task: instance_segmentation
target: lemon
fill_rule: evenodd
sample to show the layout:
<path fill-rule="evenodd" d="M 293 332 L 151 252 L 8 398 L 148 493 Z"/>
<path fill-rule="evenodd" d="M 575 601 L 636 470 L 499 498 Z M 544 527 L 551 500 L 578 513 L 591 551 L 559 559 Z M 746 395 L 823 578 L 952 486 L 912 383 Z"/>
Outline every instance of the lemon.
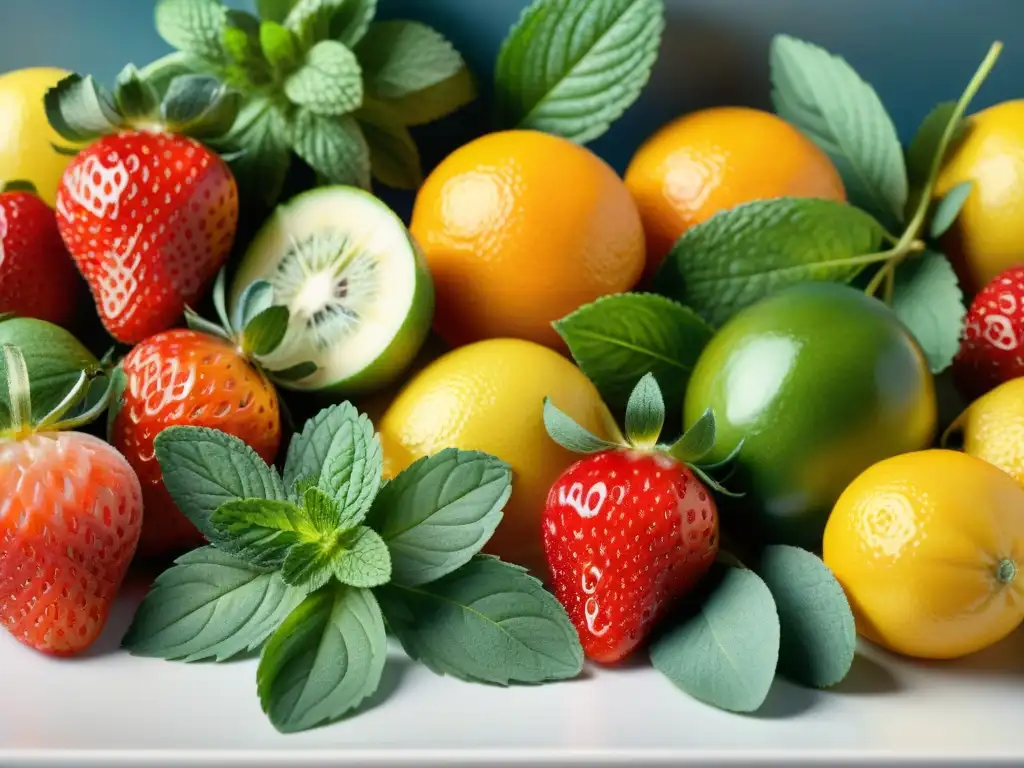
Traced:
<path fill-rule="evenodd" d="M 961 452 L 928 449 L 887 459 L 865 470 L 841 495 L 828 521 L 824 536 L 823 559 L 847 592 L 860 635 L 898 653 L 919 658 L 954 658 L 978 651 L 1010 634 L 1024 616 L 1024 491 L 1010 476 L 986 462 Z"/>
<path fill-rule="evenodd" d="M 489 453 L 508 463 L 513 471 L 513 491 L 502 522 L 484 551 L 528 568 L 541 578 L 547 577 L 540 523 L 549 490 L 561 473 L 580 457 L 560 447 L 547 435 L 543 422 L 543 401 L 548 395 L 557 406 L 594 434 L 609 440 L 619 437 L 614 421 L 593 384 L 568 359 L 537 343 L 512 339 L 493 339 L 470 344 L 448 353 L 426 366 L 399 393 L 378 425 L 385 458 L 385 476 L 392 477 L 420 457 L 451 447 Z"/>
<path fill-rule="evenodd" d="M 972 403 L 951 426 L 950 433 L 959 432 L 962 438 L 964 452 L 993 464 L 1008 473 L 1024 488 L 1024 378 L 1017 378 L 1004 383 Z"/>
<path fill-rule="evenodd" d="M 46 91 L 70 73 L 57 68 L 28 68 L 9 72 L 0 76 L 0 181 L 27 180 L 34 184 L 41 198 L 50 206 L 54 206 L 58 183 L 71 157 L 57 153 L 52 145 L 72 147 L 51 128 L 46 117 L 43 101 Z"/>

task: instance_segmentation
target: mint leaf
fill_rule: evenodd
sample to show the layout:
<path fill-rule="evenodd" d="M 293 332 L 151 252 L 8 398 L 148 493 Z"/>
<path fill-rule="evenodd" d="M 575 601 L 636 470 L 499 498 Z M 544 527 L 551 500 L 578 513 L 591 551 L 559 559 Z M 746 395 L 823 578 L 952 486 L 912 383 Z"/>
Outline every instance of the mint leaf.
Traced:
<path fill-rule="evenodd" d="M 920 256 L 906 261 L 900 265 L 896 272 L 892 306 L 897 315 L 921 345 L 933 373 L 938 374 L 950 366 L 959 349 L 963 321 L 966 314 L 963 296 L 955 271 L 947 258 L 940 253 L 926 252 Z"/>
<path fill-rule="evenodd" d="M 272 68 L 279 76 L 289 74 L 298 67 L 302 59 L 302 52 L 300 48 L 298 39 L 294 33 L 275 21 L 269 20 L 261 22 L 259 34 L 261 48 L 266 59 Z"/>
<path fill-rule="evenodd" d="M 387 545 L 378 533 L 367 527 L 361 526 L 344 537 L 343 547 L 344 551 L 333 561 L 333 572 L 338 581 L 349 586 L 366 588 L 377 587 L 387 583 L 390 579 L 392 570 L 390 554 Z"/>
<path fill-rule="evenodd" d="M 242 193 L 256 194 L 264 205 L 272 205 L 280 196 L 291 160 L 291 134 L 288 119 L 270 97 L 250 98 L 241 109 L 231 130 L 221 142 L 226 150 L 240 150 L 240 154 L 229 162 Z"/>
<path fill-rule="evenodd" d="M 263 85 L 270 82 L 270 68 L 264 56 L 260 43 L 260 21 L 250 13 L 233 9 L 226 12 L 226 23 L 222 33 L 222 46 L 229 59 L 236 65 L 247 81 L 257 85 Z"/>
<path fill-rule="evenodd" d="M 765 700 L 775 675 L 779 657 L 780 641 L 779 619 L 771 592 L 754 572 L 744 569 L 715 566 L 713 571 L 720 579 L 695 612 L 653 642 L 649 650 L 652 664 L 675 685 L 698 700 L 726 710 L 738 712 L 756 711 Z"/>
<path fill-rule="evenodd" d="M 973 180 L 967 180 L 952 187 L 945 195 L 936 207 L 933 213 L 929 229 L 930 236 L 934 239 L 940 238 L 953 224 L 963 208 L 974 186 Z"/>
<path fill-rule="evenodd" d="M 256 9 L 261 19 L 278 23 L 283 22 L 298 0 L 255 0 Z"/>
<path fill-rule="evenodd" d="M 377 11 L 377 0 L 341 0 L 339 7 L 331 16 L 329 31 L 331 38 L 344 44 L 351 49 L 355 47 L 367 32 L 370 25 Z"/>
<path fill-rule="evenodd" d="M 355 55 L 341 43 L 329 40 L 318 43 L 308 51 L 302 66 L 286 79 L 284 85 L 285 94 L 294 104 L 307 109 L 314 114 L 324 116 L 340 116 L 355 111 L 363 103 L 363 85 L 360 67 Z"/>
<path fill-rule="evenodd" d="M 306 516 L 321 538 L 331 533 L 341 530 L 342 521 L 340 507 L 337 502 L 317 487 L 312 486 L 304 488 L 302 492 L 303 506 Z"/>
<path fill-rule="evenodd" d="M 386 633 L 379 606 L 370 591 L 338 585 L 308 596 L 285 620 L 264 647 L 257 673 L 257 686 L 262 707 L 276 729 L 284 733 L 301 731 L 341 717 L 356 707 L 378 688 L 387 653 Z"/>
<path fill-rule="evenodd" d="M 180 660 L 190 662 L 210 658 L 221 661 L 261 646 L 265 640 L 303 599 L 305 592 L 285 586 L 278 573 L 248 565 L 208 545 L 177 558 L 174 566 L 161 574 L 138 609 L 121 645 L 135 655 Z"/>
<path fill-rule="evenodd" d="M 491 557 L 477 556 L 454 572 L 435 582 L 417 587 L 389 585 L 378 591 L 389 627 L 397 636 L 407 654 L 439 674 L 447 674 L 465 680 L 507 685 L 512 682 L 533 683 L 576 677 L 582 669 L 583 654 L 577 634 L 560 603 L 523 569 Z"/>
<path fill-rule="evenodd" d="M 209 518 L 225 502 L 243 499 L 285 500 L 284 488 L 276 472 L 263 461 L 252 448 L 238 438 L 217 430 L 190 426 L 171 426 L 159 433 L 154 441 L 154 447 L 166 487 L 179 510 L 208 538 L 216 534 Z"/>
<path fill-rule="evenodd" d="M 422 165 L 418 148 L 411 134 L 394 112 L 382 104 L 365 104 L 355 115 L 360 125 L 369 147 L 372 173 L 374 178 L 392 188 L 415 190 L 423 183 Z"/>
<path fill-rule="evenodd" d="M 291 547 L 299 542 L 317 538 L 317 532 L 304 512 L 289 501 L 273 501 L 262 499 L 243 499 L 224 503 L 209 516 L 214 535 L 209 537 L 211 542 L 223 551 L 237 557 L 255 567 L 280 567 Z"/>
<path fill-rule="evenodd" d="M 321 40 L 333 39 L 351 48 L 360 39 L 365 32 L 376 11 L 376 0 L 297 0 L 283 23 L 298 35 L 304 48 L 308 49 Z"/>
<path fill-rule="evenodd" d="M 229 89 L 216 78 L 208 75 L 181 75 L 170 81 L 161 106 L 161 115 L 169 130 L 185 133 L 196 138 L 214 138 L 224 135 L 232 128 L 239 114 L 241 99 L 240 93 Z"/>
<path fill-rule="evenodd" d="M 293 147 L 296 153 L 328 183 L 349 185 L 368 188 L 370 184 L 370 160 L 367 142 L 356 120 L 350 116 L 329 118 L 317 115 L 307 109 L 299 109 L 293 127 Z"/>
<path fill-rule="evenodd" d="M 845 60 L 817 46 L 786 35 L 778 35 L 773 40 L 770 53 L 773 103 L 779 116 L 797 126 L 830 156 L 839 171 L 851 203 L 879 216 L 888 222 L 902 222 L 908 194 L 908 181 L 902 148 L 894 125 L 874 89 L 860 78 Z"/>
<path fill-rule="evenodd" d="M 653 446 L 660 435 L 665 422 L 665 405 L 661 391 L 653 375 L 648 372 L 640 379 L 629 398 L 625 413 L 625 424 L 627 438 L 631 444 L 639 446 Z"/>
<path fill-rule="evenodd" d="M 333 575 L 334 564 L 341 554 L 341 543 L 339 537 L 333 536 L 327 539 L 299 542 L 290 548 L 281 567 L 282 578 L 286 584 L 297 587 L 301 587 L 308 592 L 316 591 L 328 583 Z"/>
<path fill-rule="evenodd" d="M 271 353 L 278 348 L 285 336 L 289 325 L 290 314 L 287 307 L 278 305 L 269 307 L 263 310 L 249 320 L 244 327 L 243 334 L 243 346 L 246 351 L 257 358 Z"/>
<path fill-rule="evenodd" d="M 770 590 L 777 608 L 781 630 L 780 641 L 779 672 L 799 683 L 820 688 L 835 685 L 847 675 L 853 663 L 857 639 L 854 618 L 843 589 L 827 566 L 816 556 L 799 548 L 788 546 L 770 546 L 764 549 L 757 571 Z"/>
<path fill-rule="evenodd" d="M 549 398 L 545 398 L 543 408 L 543 419 L 547 433 L 554 441 L 571 452 L 585 454 L 596 453 L 620 447 L 614 443 L 602 439 L 594 435 L 576 422 L 569 416 L 559 409 Z"/>
<path fill-rule="evenodd" d="M 346 529 L 357 525 L 362 522 L 381 485 L 383 462 L 381 445 L 374 433 L 374 427 L 366 415 L 360 413 L 357 417 L 343 421 L 334 436 L 325 458 L 318 486 L 338 503 L 341 510 L 340 527 Z"/>
<path fill-rule="evenodd" d="M 155 11 L 156 32 L 172 47 L 214 64 L 226 64 L 226 57 L 222 45 L 222 34 L 226 23 L 227 9 L 216 0 L 158 0 Z"/>
<path fill-rule="evenodd" d="M 866 255 L 876 252 L 881 242 L 882 228 L 871 216 L 850 205 L 823 199 L 778 198 L 742 204 L 718 213 L 687 231 L 672 250 L 655 277 L 656 291 L 690 306 L 713 325 L 719 325 L 737 312 L 763 298 L 791 285 L 812 281 L 849 282 L 864 268 Z"/>
<path fill-rule="evenodd" d="M 689 376 L 701 352 L 711 338 L 712 330 L 694 311 L 662 296 L 650 294 L 625 293 L 604 297 L 583 306 L 553 325 L 566 343 L 574 359 L 587 376 L 597 387 L 606 403 L 615 410 L 624 407 L 635 383 L 647 373 L 653 373 L 672 411 L 681 407 Z"/>
<path fill-rule="evenodd" d="M 382 21 L 371 24 L 366 34 L 354 51 L 362 68 L 367 90 L 374 98 L 384 100 L 397 100 L 452 79 L 467 67 L 462 56 L 439 32 L 424 24 L 414 21 Z"/>
<path fill-rule="evenodd" d="M 582 144 L 599 137 L 633 104 L 646 84 L 658 54 L 664 23 L 663 0 L 591 0 L 585 3 L 568 0 L 535 0 L 524 12 L 500 49 L 496 67 L 495 84 L 498 119 L 501 127 L 531 129 L 555 134 Z"/>
<path fill-rule="evenodd" d="M 926 181 L 935 157 L 939 150 L 943 133 L 956 111 L 956 101 L 940 102 L 923 120 L 906 152 L 906 160 L 909 176 L 914 186 L 923 186 Z M 961 121 L 954 133 L 948 152 L 963 136 L 967 129 L 966 121 Z"/>
<path fill-rule="evenodd" d="M 512 473 L 507 464 L 485 453 L 446 449 L 437 454 L 417 460 L 382 488 L 373 503 L 368 524 L 380 533 L 390 549 L 394 580 L 410 587 L 437 580 L 468 562 L 488 541 L 502 519 L 502 510 L 511 493 Z"/>
<path fill-rule="evenodd" d="M 293 489 L 299 480 L 309 479 L 313 485 L 317 484 L 335 436 L 345 423 L 358 420 L 359 412 L 348 401 L 326 407 L 305 423 L 301 433 L 294 436 L 289 445 L 283 471 L 283 482 L 288 489 Z"/>

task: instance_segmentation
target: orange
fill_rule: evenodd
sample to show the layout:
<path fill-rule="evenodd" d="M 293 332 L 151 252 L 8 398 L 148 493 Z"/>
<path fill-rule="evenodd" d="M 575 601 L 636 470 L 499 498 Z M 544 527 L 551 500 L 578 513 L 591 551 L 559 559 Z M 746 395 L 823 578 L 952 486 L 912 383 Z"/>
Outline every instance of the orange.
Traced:
<path fill-rule="evenodd" d="M 627 170 L 625 181 L 638 204 L 646 234 L 648 274 L 653 273 L 678 239 L 690 228 L 718 212 L 749 201 L 787 196 L 846 200 L 843 183 L 830 158 L 800 131 L 771 113 L 744 107 L 716 107 L 693 112 L 665 126 L 640 147 Z"/>
<path fill-rule="evenodd" d="M 944 239 L 945 249 L 955 264 L 966 293 L 973 295 L 1004 270 L 1024 262 L 1024 99 L 1002 103 L 976 113 L 967 120 L 967 133 L 946 159 L 935 188 L 936 199 L 945 196 L 956 184 L 973 180 L 974 185 L 954 225 Z"/>
<path fill-rule="evenodd" d="M 643 231 L 638 211 L 627 189 L 615 171 L 591 151 L 562 138 L 538 132 L 517 130 L 489 134 L 457 149 L 436 168 L 422 186 L 415 203 L 410 230 L 424 252 L 436 289 L 435 330 L 449 343 L 456 346 L 489 338 L 514 337 L 561 349 L 561 341 L 550 324 L 602 295 L 630 290 L 641 275 L 645 259 Z"/>

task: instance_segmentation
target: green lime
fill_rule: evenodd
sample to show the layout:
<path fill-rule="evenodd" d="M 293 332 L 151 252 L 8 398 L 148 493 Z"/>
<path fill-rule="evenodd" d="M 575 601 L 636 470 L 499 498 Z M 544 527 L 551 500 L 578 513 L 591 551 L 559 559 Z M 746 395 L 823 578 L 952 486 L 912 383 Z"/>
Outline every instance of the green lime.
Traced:
<path fill-rule="evenodd" d="M 696 364 L 685 395 L 685 423 L 688 428 L 709 408 L 716 414 L 717 444 L 708 461 L 723 460 L 742 440 L 734 481 L 747 493 L 740 506 L 756 515 L 758 533 L 767 540 L 818 549 L 827 518 L 840 493 L 862 471 L 884 458 L 929 447 L 935 435 L 937 412 L 934 382 L 919 346 L 889 307 L 855 289 L 837 284 L 813 283 L 784 290 L 738 313 L 715 334 Z"/>

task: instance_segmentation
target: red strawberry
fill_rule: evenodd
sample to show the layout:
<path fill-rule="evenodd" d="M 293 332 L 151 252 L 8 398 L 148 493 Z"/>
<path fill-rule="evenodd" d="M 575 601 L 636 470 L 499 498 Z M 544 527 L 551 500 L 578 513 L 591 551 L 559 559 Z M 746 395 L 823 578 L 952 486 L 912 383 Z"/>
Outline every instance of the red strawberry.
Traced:
<path fill-rule="evenodd" d="M 649 374 L 639 383 L 627 409 L 627 446 L 612 446 L 583 431 L 549 402 L 545 404 L 545 422 L 552 437 L 571 450 L 584 450 L 595 454 L 572 465 L 550 489 L 542 520 L 542 534 L 554 591 L 578 631 L 585 654 L 600 663 L 615 663 L 630 654 L 645 638 L 660 618 L 696 585 L 714 562 L 718 549 L 718 518 L 716 506 L 707 487 L 697 476 L 720 488 L 699 470 L 685 463 L 706 454 L 712 446 L 699 443 L 701 438 L 714 433 L 712 415 L 671 448 L 655 445 L 664 416 L 664 406 L 655 380 Z M 640 418 L 645 407 L 655 418 Z"/>
<path fill-rule="evenodd" d="M 163 482 L 161 470 L 154 453 L 153 440 L 166 426 L 183 425 L 208 427 L 231 434 L 246 442 L 269 464 L 275 460 L 281 437 L 280 409 L 275 390 L 263 372 L 239 353 L 236 345 L 224 339 L 191 330 L 174 330 L 156 334 L 134 348 L 120 364 L 127 380 L 110 435 L 111 443 L 125 455 L 142 482 L 146 512 L 139 552 L 143 557 L 180 551 L 204 543 L 201 534 L 177 508 Z"/>
<path fill-rule="evenodd" d="M 60 232 L 93 293 L 101 319 L 111 336 L 131 344 L 174 325 L 182 316 L 185 307 L 201 298 L 231 250 L 238 219 L 238 190 L 229 168 L 219 157 L 191 138 L 162 133 L 127 132 L 102 138 L 82 151 L 63 173 L 56 200 Z"/>
<path fill-rule="evenodd" d="M 76 306 L 82 286 L 81 279 L 60 236 L 54 211 L 31 191 L 13 190 L 0 193 L 0 312 L 12 312 L 21 316 L 38 318 L 66 327 L 75 316 Z"/>
<path fill-rule="evenodd" d="M 114 599 L 134 554 L 142 523 L 142 496 L 138 479 L 124 458 L 108 444 L 89 434 L 58 431 L 84 423 L 106 408 L 105 401 L 85 416 L 61 423 L 62 415 L 87 393 L 89 381 L 83 375 L 73 397 L 40 423 L 48 425 L 38 428 L 21 422 L 18 413 L 30 414 L 23 358 L 15 347 L 3 348 L 11 402 L 25 405 L 12 408 L 15 423 L 6 425 L 0 441 L 0 623 L 20 641 L 42 652 L 59 655 L 76 654 L 91 645 L 102 632 Z"/>
<path fill-rule="evenodd" d="M 1024 375 L 1024 282 L 1024 267 L 1015 267 L 1002 272 L 977 294 L 965 318 L 962 343 L 953 368 L 957 386 L 965 396 L 976 398 L 1004 382 Z"/>

